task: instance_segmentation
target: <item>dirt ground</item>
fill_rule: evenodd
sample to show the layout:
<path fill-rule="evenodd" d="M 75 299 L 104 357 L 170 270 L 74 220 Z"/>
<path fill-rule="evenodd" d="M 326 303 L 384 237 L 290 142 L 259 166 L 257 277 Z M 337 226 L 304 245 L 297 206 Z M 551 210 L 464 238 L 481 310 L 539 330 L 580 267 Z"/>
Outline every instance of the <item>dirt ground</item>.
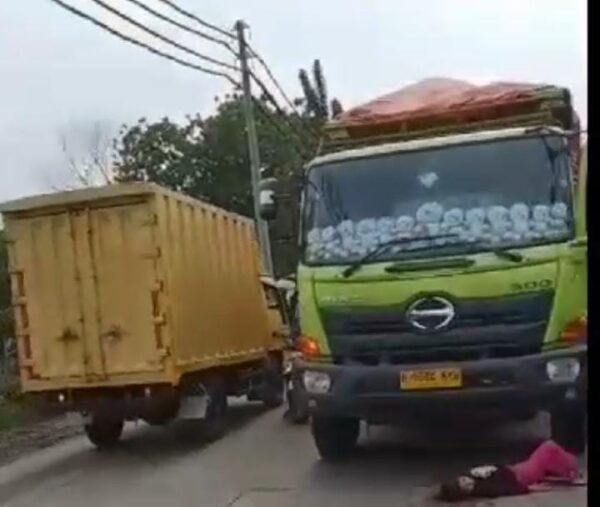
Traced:
<path fill-rule="evenodd" d="M 82 425 L 81 420 L 76 414 L 68 415 L 41 416 L 33 414 L 27 414 L 21 424 L 16 425 L 10 428 L 0 430 L 0 466 L 5 465 L 28 453 L 54 445 L 59 442 L 82 432 Z"/>

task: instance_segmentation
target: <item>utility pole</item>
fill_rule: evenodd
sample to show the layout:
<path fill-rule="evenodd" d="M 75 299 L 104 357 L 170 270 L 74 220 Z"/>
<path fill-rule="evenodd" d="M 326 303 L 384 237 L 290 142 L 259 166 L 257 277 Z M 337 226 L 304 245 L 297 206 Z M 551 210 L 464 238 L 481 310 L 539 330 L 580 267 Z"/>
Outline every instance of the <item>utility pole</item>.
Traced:
<path fill-rule="evenodd" d="M 254 206 L 254 212 L 260 247 L 262 252 L 263 264 L 269 276 L 274 276 L 273 262 L 271 254 L 268 224 L 260 217 L 259 194 L 260 168 L 260 155 L 254 115 L 251 87 L 250 73 L 248 65 L 248 55 L 247 46 L 245 38 L 245 30 L 248 27 L 244 21 L 240 20 L 235 23 L 239 47 L 239 55 L 243 93 L 243 101 L 249 153 Z"/>

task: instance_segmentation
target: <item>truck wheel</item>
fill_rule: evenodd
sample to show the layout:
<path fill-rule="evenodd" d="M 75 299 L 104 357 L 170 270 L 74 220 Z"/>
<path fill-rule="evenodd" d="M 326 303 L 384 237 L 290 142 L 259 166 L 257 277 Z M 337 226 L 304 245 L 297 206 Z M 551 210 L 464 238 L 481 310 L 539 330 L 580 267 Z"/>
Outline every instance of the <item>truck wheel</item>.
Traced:
<path fill-rule="evenodd" d="M 360 427 L 358 419 L 327 416 L 320 414 L 314 414 L 312 418 L 312 422 L 311 426 L 314 442 L 321 457 L 325 461 L 338 461 L 349 456 L 354 448 L 358 439 Z"/>
<path fill-rule="evenodd" d="M 280 407 L 284 402 L 284 393 L 285 381 L 280 360 L 272 355 L 266 362 L 264 369 L 264 376 L 261 397 L 263 404 L 270 409 Z"/>
<path fill-rule="evenodd" d="M 587 444 L 587 433 L 586 429 L 587 411 L 585 407 L 560 407 L 551 412 L 551 427 L 552 439 L 571 453 L 580 454 L 584 452 Z"/>
<path fill-rule="evenodd" d="M 294 424 L 306 424 L 309 419 L 308 401 L 305 393 L 300 386 L 299 386 L 294 381 L 294 386 L 292 390 L 287 390 L 287 403 L 288 401 L 287 419 Z"/>
<path fill-rule="evenodd" d="M 202 432 L 204 437 L 209 441 L 213 441 L 222 437 L 226 430 L 227 396 L 223 381 L 219 378 L 215 377 L 205 382 L 204 387 L 206 391 L 207 399 L 206 411 L 205 416 L 202 422 Z"/>
<path fill-rule="evenodd" d="M 85 432 L 88 438 L 99 450 L 113 448 L 118 442 L 122 434 L 124 423 L 123 419 L 117 419 L 106 417 L 93 414 L 91 423 L 84 425 Z"/>

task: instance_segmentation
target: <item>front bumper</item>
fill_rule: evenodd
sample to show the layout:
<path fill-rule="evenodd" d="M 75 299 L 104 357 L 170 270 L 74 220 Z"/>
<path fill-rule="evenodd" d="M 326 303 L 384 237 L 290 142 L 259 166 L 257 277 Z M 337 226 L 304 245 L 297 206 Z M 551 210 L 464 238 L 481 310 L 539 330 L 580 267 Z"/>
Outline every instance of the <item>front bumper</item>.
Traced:
<path fill-rule="evenodd" d="M 583 345 L 525 356 L 464 362 L 408 365 L 338 365 L 315 362 L 298 361 L 297 367 L 300 374 L 307 370 L 326 373 L 331 377 L 331 389 L 325 394 L 308 393 L 312 409 L 337 415 L 355 417 L 383 423 L 411 414 L 438 412 L 447 416 L 450 412 L 479 411 L 491 411 L 505 413 L 547 409 L 565 403 L 585 403 L 587 387 L 587 345 Z M 416 391 L 400 390 L 400 374 L 401 370 L 429 369 L 446 367 L 461 368 L 463 377 L 463 388 Z M 580 362 L 581 372 L 575 381 L 550 381 L 545 367 L 549 361 L 563 358 L 576 358 Z"/>

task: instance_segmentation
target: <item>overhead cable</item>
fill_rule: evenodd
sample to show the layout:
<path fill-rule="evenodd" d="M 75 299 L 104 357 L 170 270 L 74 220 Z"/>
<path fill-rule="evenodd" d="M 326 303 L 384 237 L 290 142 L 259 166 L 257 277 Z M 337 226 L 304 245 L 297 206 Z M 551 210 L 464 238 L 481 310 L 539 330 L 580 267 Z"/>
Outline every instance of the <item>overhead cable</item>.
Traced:
<path fill-rule="evenodd" d="M 177 5 L 174 1 L 168 0 L 157 0 L 168 6 L 177 12 L 197 22 L 203 26 L 211 29 L 224 36 L 226 36 L 232 39 L 236 39 L 236 36 L 231 32 L 226 30 L 206 21 L 187 10 Z"/>
<path fill-rule="evenodd" d="M 208 40 L 220 45 L 224 47 L 237 56 L 237 53 L 235 49 L 229 42 L 202 31 L 190 27 L 148 6 L 142 0 L 126 0 L 145 11 L 162 20 L 187 32 Z"/>
<path fill-rule="evenodd" d="M 124 20 L 164 42 L 192 55 L 209 62 L 235 71 L 240 71 L 239 67 L 198 52 L 183 45 L 170 38 L 163 35 L 147 26 L 108 4 L 102 0 L 90 0 Z"/>
<path fill-rule="evenodd" d="M 122 40 L 142 48 L 154 54 L 183 66 L 197 70 L 208 74 L 225 78 L 227 80 L 237 88 L 239 87 L 239 82 L 225 72 L 205 67 L 182 59 L 157 49 L 123 33 L 98 20 L 94 17 L 72 6 L 61 0 L 49 0 L 75 15 L 92 23 Z"/>

